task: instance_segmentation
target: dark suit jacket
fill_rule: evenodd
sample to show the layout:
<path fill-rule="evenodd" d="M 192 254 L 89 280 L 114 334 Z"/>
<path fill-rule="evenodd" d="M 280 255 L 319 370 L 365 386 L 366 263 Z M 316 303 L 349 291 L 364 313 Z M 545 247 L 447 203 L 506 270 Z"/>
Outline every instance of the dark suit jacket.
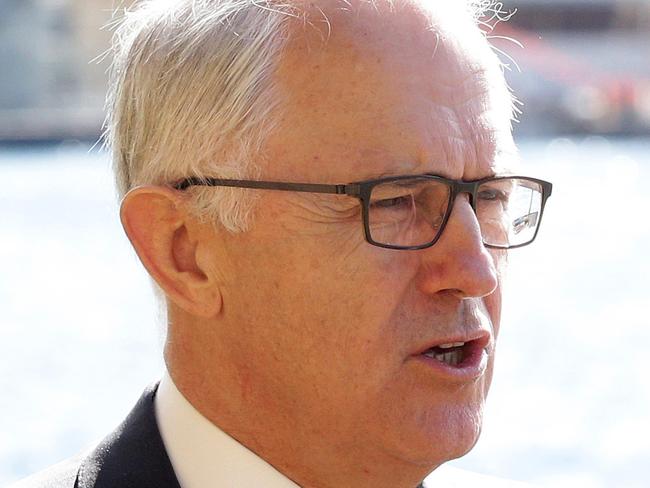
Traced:
<path fill-rule="evenodd" d="M 70 459 L 8 487 L 9 488 L 180 488 L 163 443 L 156 421 L 154 407 L 154 399 L 158 385 L 154 384 L 147 388 L 132 411 L 121 425 L 89 454 Z"/>
<path fill-rule="evenodd" d="M 132 411 L 121 425 L 98 445 L 90 454 L 73 458 L 17 483 L 9 488 L 180 488 L 162 441 L 155 418 L 154 399 L 158 384 L 148 387 Z"/>

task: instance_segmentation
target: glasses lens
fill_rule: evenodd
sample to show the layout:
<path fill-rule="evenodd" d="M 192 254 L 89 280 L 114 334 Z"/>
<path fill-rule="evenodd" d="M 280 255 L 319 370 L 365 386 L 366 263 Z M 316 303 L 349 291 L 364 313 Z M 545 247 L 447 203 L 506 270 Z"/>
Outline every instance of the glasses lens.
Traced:
<path fill-rule="evenodd" d="M 414 177 L 382 183 L 373 187 L 370 197 L 368 216 L 368 223 L 372 240 L 381 244 L 402 247 L 420 246 L 432 242 L 439 232 L 449 205 L 450 189 L 446 184 L 430 178 Z"/>
<path fill-rule="evenodd" d="M 515 178 L 505 178 L 487 182 L 479 186 L 476 201 L 477 217 L 480 224 L 483 238 L 485 244 L 500 247 L 511 247 L 529 243 L 534 239 L 541 215 L 543 189 L 539 183 L 525 179 Z"/>

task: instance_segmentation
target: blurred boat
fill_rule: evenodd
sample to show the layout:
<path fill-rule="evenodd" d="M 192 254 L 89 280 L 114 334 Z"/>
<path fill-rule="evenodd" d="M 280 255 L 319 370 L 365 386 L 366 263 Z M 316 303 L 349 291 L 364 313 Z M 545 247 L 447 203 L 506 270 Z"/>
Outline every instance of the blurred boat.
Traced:
<path fill-rule="evenodd" d="M 514 13 L 508 22 L 499 22 L 490 34 L 506 65 L 511 68 L 507 75 L 511 87 L 523 104 L 520 123 L 515 125 L 518 133 L 524 135 L 563 133 L 594 133 L 610 135 L 650 135 L 650 1 L 646 0 L 513 0 L 507 3 L 507 10 Z"/>

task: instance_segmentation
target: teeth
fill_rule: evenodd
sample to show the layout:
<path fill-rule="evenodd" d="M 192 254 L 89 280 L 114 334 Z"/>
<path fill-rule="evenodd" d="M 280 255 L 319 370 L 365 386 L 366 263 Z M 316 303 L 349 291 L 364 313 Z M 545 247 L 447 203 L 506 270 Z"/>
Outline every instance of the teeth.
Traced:
<path fill-rule="evenodd" d="M 462 356 L 462 352 L 460 351 L 451 352 L 442 354 L 435 354 L 434 358 L 449 365 L 455 366 L 459 364 Z"/>
<path fill-rule="evenodd" d="M 442 344 L 436 347 L 438 347 L 442 349 L 448 349 L 450 348 L 464 346 L 465 342 L 453 342 L 455 343 Z"/>
<path fill-rule="evenodd" d="M 428 352 L 423 355 L 439 361 L 445 363 L 449 365 L 456 366 L 461 363 L 463 358 L 463 353 L 461 349 L 456 351 L 449 352 L 447 353 L 437 354 L 433 352 Z"/>

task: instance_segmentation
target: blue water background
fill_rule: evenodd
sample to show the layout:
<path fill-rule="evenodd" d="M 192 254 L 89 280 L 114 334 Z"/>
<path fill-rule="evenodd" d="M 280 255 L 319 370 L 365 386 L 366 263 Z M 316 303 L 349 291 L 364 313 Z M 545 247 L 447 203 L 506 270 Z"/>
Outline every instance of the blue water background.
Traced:
<path fill-rule="evenodd" d="M 537 243 L 529 248 L 512 251 L 495 377 L 487 409 L 483 435 L 473 452 L 454 464 L 473 470 L 556 488 L 650 487 L 650 316 L 650 140 L 583 139 L 521 140 L 521 150 L 527 174 L 551 180 L 555 186 Z M 121 230 L 107 156 L 82 145 L 68 144 L 54 148 L 0 149 L 0 486 L 89 447 L 122 420 L 146 385 L 160 376 L 163 333 L 150 284 Z"/>

